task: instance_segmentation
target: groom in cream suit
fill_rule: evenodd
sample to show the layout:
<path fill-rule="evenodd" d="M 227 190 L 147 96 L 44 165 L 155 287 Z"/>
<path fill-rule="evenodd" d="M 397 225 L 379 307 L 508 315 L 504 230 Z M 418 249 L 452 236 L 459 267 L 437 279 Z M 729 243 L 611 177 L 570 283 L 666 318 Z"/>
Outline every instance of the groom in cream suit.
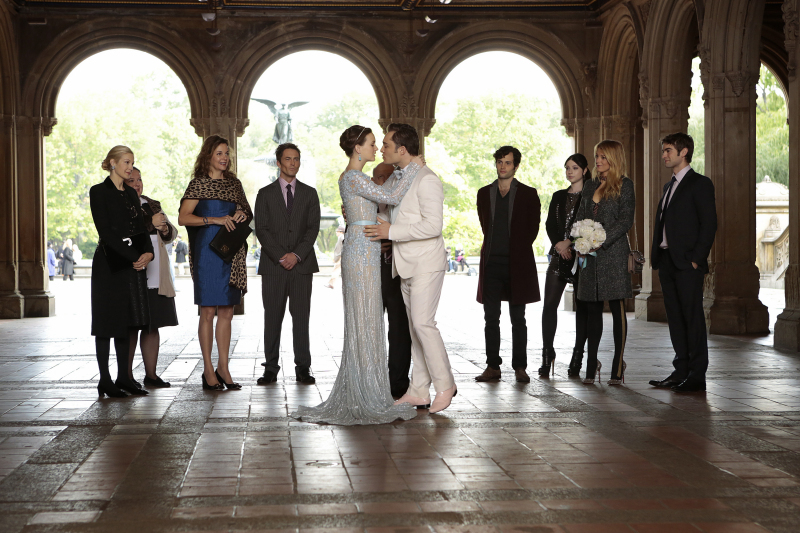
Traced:
<path fill-rule="evenodd" d="M 416 175 L 402 202 L 391 210 L 390 222 L 379 219 L 379 225 L 365 227 L 366 235 L 374 240 L 391 239 L 393 247 L 392 261 L 393 277 L 400 276 L 403 296 L 407 311 L 412 342 L 412 356 L 413 366 L 409 390 L 395 403 L 409 403 L 420 408 L 430 408 L 430 412 L 438 412 L 448 407 L 457 391 L 446 350 L 435 320 L 446 268 L 442 233 L 444 196 L 442 182 L 427 166 L 423 166 Z M 401 172 L 406 172 L 414 157 L 419 156 L 419 137 L 415 129 L 408 124 L 389 124 L 381 150 L 385 163 L 398 166 Z M 431 383 L 437 393 L 432 403 L 430 398 Z"/>

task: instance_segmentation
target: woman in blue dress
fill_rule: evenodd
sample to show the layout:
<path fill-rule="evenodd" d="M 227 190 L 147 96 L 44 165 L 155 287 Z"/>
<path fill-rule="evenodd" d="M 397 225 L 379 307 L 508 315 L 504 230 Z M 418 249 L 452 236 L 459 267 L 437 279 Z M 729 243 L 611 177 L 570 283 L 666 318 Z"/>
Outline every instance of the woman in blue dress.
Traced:
<path fill-rule="evenodd" d="M 249 223 L 253 216 L 241 183 L 229 169 L 230 161 L 229 142 L 216 134 L 206 139 L 196 160 L 193 178 L 190 182 L 182 199 L 179 214 L 179 224 L 187 227 L 189 238 L 189 263 L 194 285 L 195 304 L 201 307 L 198 335 L 204 362 L 203 388 L 209 390 L 240 389 L 241 385 L 233 382 L 228 367 L 233 309 L 247 289 L 246 257 L 247 247 L 244 243 L 231 262 L 226 262 L 210 248 L 209 244 L 219 231 L 232 231 L 238 223 Z M 214 336 L 217 340 L 218 365 L 215 371 L 211 358 Z M 216 331 L 213 326 L 215 313 L 217 317 Z"/>

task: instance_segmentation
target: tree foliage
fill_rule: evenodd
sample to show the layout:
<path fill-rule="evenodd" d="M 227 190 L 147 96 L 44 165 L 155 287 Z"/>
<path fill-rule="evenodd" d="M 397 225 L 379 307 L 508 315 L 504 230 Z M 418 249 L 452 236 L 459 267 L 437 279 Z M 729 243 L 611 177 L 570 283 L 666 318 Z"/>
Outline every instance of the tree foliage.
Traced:
<path fill-rule="evenodd" d="M 106 177 L 99 164 L 111 147 L 120 143 L 131 147 L 143 175 L 145 194 L 159 200 L 172 220 L 177 220 L 178 203 L 190 178 L 194 160 L 201 143 L 189 123 L 190 111 L 186 92 L 176 75 L 165 66 L 135 79 L 128 88 L 100 89 L 57 102 L 59 123 L 47 141 L 48 240 L 75 239 L 86 256 L 92 256 L 97 238 L 89 207 L 88 189 Z M 544 222 L 552 193 L 567 186 L 562 167 L 573 146 L 560 124 L 560 109 L 556 101 L 532 98 L 519 94 L 507 94 L 445 102 L 441 119 L 425 142 L 427 162 L 445 183 L 445 211 L 444 236 L 450 246 L 463 246 L 469 255 L 478 253 L 482 237 L 475 206 L 477 190 L 497 179 L 492 155 L 499 146 L 509 144 L 518 147 L 524 156 L 516 178 L 538 190 L 542 205 L 542 225 L 535 245 L 537 254 L 544 254 Z M 348 161 L 338 144 L 341 131 L 356 123 L 372 128 L 379 147 L 383 134 L 377 123 L 378 105 L 373 93 L 351 93 L 335 102 L 313 103 L 295 110 L 293 123 L 294 141 L 301 148 L 303 165 L 297 177 L 316 186 L 324 213 L 339 214 L 341 203 L 337 182 Z M 252 205 L 259 189 L 273 181 L 277 169 L 255 159 L 274 154 L 274 118 L 266 106 L 251 103 L 249 111 L 250 123 L 244 135 L 237 142 L 236 169 Z M 335 243 L 332 228 L 320 239 L 320 249 L 324 252 Z M 382 159 L 378 153 L 377 161 L 364 167 L 367 174 Z"/>
<path fill-rule="evenodd" d="M 195 156 L 202 142 L 189 124 L 190 110 L 186 92 L 176 75 L 164 65 L 147 74 L 136 77 L 128 87 L 89 91 L 67 99 L 59 99 L 57 106 L 58 124 L 46 141 L 47 223 L 47 239 L 57 241 L 72 238 L 88 259 L 92 257 L 98 240 L 89 205 L 89 188 L 105 179 L 108 173 L 99 167 L 110 148 L 118 144 L 129 146 L 134 152 L 136 165 L 142 172 L 145 194 L 159 201 L 170 218 L 176 223 L 180 199 L 190 178 Z"/>
<path fill-rule="evenodd" d="M 542 205 L 542 223 L 534 246 L 537 256 L 546 253 L 544 224 L 552 193 L 568 186 L 564 176 L 563 163 L 572 152 L 572 143 L 560 123 L 560 108 L 556 101 L 534 98 L 521 94 L 499 94 L 477 98 L 461 99 L 455 103 L 456 111 L 451 120 L 437 123 L 426 142 L 426 158 L 428 163 L 441 177 L 445 185 L 445 219 L 444 238 L 454 246 L 463 245 L 468 254 L 478 254 L 482 240 L 482 235 L 476 212 L 476 199 L 478 189 L 493 182 L 497 178 L 493 154 L 501 145 L 513 145 L 522 152 L 522 161 L 516 176 L 519 181 L 537 189 Z"/>

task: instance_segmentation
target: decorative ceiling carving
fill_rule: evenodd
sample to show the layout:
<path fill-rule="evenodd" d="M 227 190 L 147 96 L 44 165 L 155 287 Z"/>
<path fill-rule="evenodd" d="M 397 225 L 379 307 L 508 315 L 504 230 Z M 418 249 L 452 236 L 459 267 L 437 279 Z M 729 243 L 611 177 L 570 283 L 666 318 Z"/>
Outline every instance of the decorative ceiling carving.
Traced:
<path fill-rule="evenodd" d="M 569 11 L 596 11 L 609 0 L 452 0 L 446 4 L 436 0 L 217 0 L 223 9 L 277 9 L 281 10 L 294 9 L 320 9 L 333 11 L 350 10 L 391 11 L 406 11 L 418 9 L 438 13 L 477 10 Z M 50 0 L 11 0 L 20 5 L 29 7 L 44 6 L 72 6 L 79 5 L 96 8 L 124 6 L 128 8 L 139 8 L 191 7 L 197 11 L 206 7 L 214 0 Z"/>

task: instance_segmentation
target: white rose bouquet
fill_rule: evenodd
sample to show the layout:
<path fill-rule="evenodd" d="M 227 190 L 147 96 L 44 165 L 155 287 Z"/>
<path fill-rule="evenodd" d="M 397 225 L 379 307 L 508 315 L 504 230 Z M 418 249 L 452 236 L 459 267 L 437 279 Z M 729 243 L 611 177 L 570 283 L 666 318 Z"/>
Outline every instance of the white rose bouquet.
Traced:
<path fill-rule="evenodd" d="M 570 236 L 573 238 L 575 250 L 582 255 L 596 255 L 596 252 L 590 251 L 600 247 L 606 241 L 606 232 L 600 223 L 590 219 L 584 219 L 574 223 L 571 229 Z"/>

